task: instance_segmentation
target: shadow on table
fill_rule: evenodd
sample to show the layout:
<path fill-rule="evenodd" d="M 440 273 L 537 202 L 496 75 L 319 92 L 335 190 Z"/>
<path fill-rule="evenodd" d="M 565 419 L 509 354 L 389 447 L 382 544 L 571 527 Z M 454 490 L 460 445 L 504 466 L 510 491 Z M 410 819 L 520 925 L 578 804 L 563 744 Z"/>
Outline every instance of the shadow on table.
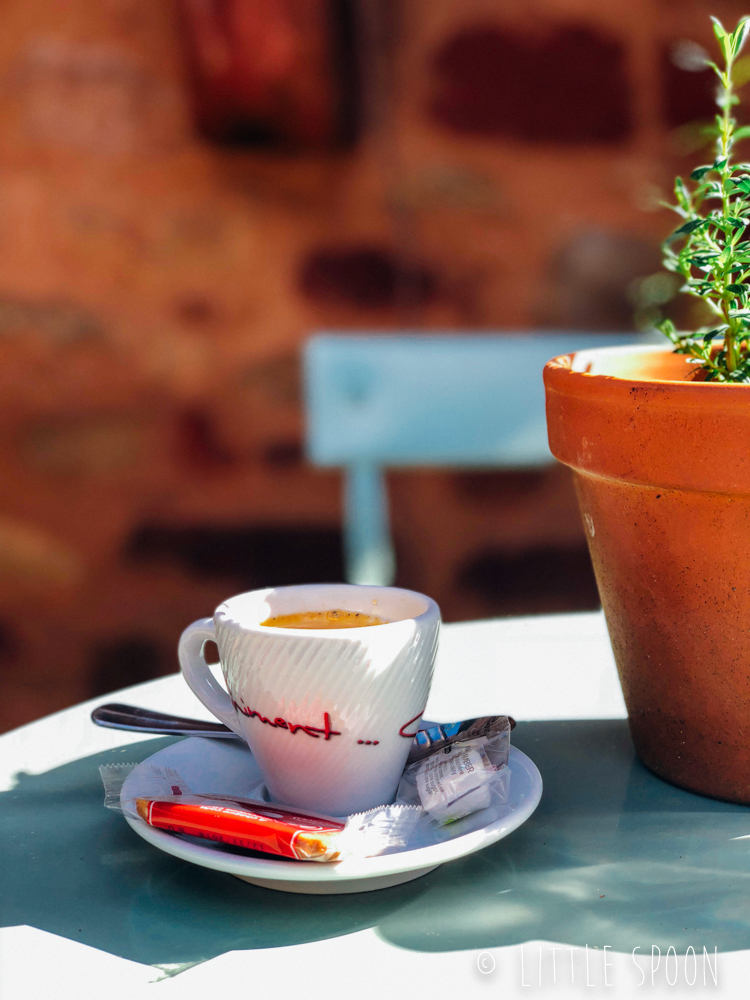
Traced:
<path fill-rule="evenodd" d="M 750 809 L 697 797 L 659 781 L 636 761 L 624 721 L 520 723 L 513 741 L 539 765 L 546 787 L 536 814 L 507 840 L 400 887 L 346 896 L 304 896 L 265 890 L 160 853 L 135 835 L 118 814 L 103 810 L 98 765 L 116 760 L 140 760 L 174 741 L 161 739 L 95 755 L 37 776 L 20 775 L 15 790 L 0 794 L 0 826 L 3 842 L 3 925 L 28 924 L 144 964 L 185 967 L 233 950 L 273 947 L 324 939 L 375 926 L 383 938 L 403 948 L 426 951 L 486 948 L 540 939 L 575 945 L 611 945 L 615 951 L 649 950 L 651 945 L 731 950 L 750 947 L 750 857 L 747 840 L 732 840 L 750 834 Z"/>
<path fill-rule="evenodd" d="M 422 892 L 420 883 L 349 896 L 292 895 L 252 886 L 227 874 L 211 871 L 166 855 L 144 842 L 127 826 L 120 814 L 103 808 L 103 790 L 97 767 L 116 760 L 139 761 L 172 743 L 174 739 L 157 739 L 94 755 L 39 775 L 20 774 L 14 790 L 0 794 L 0 835 L 2 843 L 0 926 L 31 925 L 143 964 L 186 967 L 232 950 L 263 948 L 297 944 L 351 933 L 374 925 Z"/>
<path fill-rule="evenodd" d="M 521 722 L 513 733 L 513 743 L 533 758 L 544 778 L 544 793 L 538 810 L 520 830 L 492 847 L 439 869 L 420 880 L 428 886 L 418 900 L 385 917 L 378 926 L 381 937 L 401 947 L 425 951 L 487 948 L 540 940 L 630 952 L 638 946 L 649 955 L 652 944 L 684 954 L 688 946 L 726 951 L 750 947 L 750 840 L 735 838 L 750 837 L 750 809 L 697 796 L 663 782 L 646 769 L 636 757 L 625 721 Z"/>

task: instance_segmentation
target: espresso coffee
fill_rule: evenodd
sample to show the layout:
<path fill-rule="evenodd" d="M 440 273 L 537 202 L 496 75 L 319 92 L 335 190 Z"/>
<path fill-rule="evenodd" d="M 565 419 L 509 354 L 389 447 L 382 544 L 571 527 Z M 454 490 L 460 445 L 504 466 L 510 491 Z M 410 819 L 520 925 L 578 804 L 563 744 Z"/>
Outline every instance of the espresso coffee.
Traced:
<path fill-rule="evenodd" d="M 386 624 L 387 620 L 374 615 L 338 609 L 326 611 L 308 611 L 282 615 L 272 616 L 260 623 L 261 625 L 282 628 L 309 629 L 331 629 L 356 628 Z"/>

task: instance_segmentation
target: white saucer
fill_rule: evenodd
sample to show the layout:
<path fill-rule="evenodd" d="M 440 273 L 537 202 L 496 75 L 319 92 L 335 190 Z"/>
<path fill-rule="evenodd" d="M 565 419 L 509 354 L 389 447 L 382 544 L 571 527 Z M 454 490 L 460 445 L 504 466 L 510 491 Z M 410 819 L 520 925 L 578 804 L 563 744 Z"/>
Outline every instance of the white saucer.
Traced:
<path fill-rule="evenodd" d="M 143 821 L 126 816 L 128 824 L 148 842 L 171 855 L 208 868 L 229 873 L 256 885 L 288 892 L 327 894 L 361 892 L 393 886 L 420 877 L 443 863 L 475 852 L 506 836 L 526 821 L 536 809 L 542 793 L 542 781 L 538 769 L 525 754 L 511 746 L 509 765 L 511 770 L 510 799 L 507 804 L 482 810 L 446 828 L 451 836 L 442 842 L 398 850 L 376 857 L 332 863 L 318 863 L 240 855 L 219 845 L 180 836 L 148 826 Z M 138 765 L 123 784 L 121 799 L 133 798 L 141 774 L 153 764 L 176 769 L 194 792 L 247 796 L 262 778 L 249 749 L 239 742 L 189 737 L 158 752 Z"/>

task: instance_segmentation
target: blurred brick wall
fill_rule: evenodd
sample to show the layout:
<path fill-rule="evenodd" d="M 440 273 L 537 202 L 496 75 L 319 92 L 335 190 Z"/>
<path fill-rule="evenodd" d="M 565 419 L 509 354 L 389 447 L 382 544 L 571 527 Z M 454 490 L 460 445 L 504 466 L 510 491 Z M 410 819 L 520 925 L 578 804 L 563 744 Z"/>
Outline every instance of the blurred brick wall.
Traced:
<path fill-rule="evenodd" d="M 7 0 L 0 43 L 0 728 L 7 728 L 81 699 L 175 669 L 174 644 L 181 628 L 240 587 L 342 577 L 339 478 L 304 465 L 297 351 L 308 332 L 320 328 L 513 328 L 536 326 L 623 329 L 650 304 L 647 277 L 658 268 L 658 242 L 670 225 L 657 201 L 695 154 L 697 122 L 712 116 L 710 76 L 691 70 L 689 38 L 710 45 L 709 12 L 733 21 L 744 9 L 733 3 L 590 0 L 405 0 L 399 8 L 366 0 L 325 10 L 354 17 L 359 31 L 350 83 L 362 85 L 358 117 L 339 134 L 324 113 L 342 79 L 331 75 L 320 4 L 295 2 L 296 16 L 315 20 L 320 45 L 305 48 L 303 100 L 293 73 L 290 93 L 322 116 L 306 134 L 291 98 L 269 103 L 267 113 L 283 119 L 279 141 L 269 129 L 263 145 L 221 145 L 205 138 L 183 8 L 168 0 Z M 594 606 L 596 601 L 569 479 L 563 468 L 537 474 L 398 473 L 390 478 L 401 582 L 433 593 L 450 618 Z"/>

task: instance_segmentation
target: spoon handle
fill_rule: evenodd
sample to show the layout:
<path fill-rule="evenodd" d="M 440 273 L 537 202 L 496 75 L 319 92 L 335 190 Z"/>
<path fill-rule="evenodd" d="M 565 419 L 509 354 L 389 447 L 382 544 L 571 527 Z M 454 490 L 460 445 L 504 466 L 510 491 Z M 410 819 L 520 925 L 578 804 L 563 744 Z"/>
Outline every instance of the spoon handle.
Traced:
<path fill-rule="evenodd" d="M 210 737 L 239 739 L 240 737 L 221 723 L 181 717 L 120 703 L 109 703 L 96 707 L 91 714 L 91 718 L 94 723 L 102 727 L 139 732 L 146 732 L 165 735 L 180 735 L 189 736 L 198 735 Z M 419 729 L 429 729 L 438 724 L 422 719 Z M 515 720 L 511 719 L 511 728 L 515 727 Z"/>
<path fill-rule="evenodd" d="M 237 735 L 221 723 L 180 717 L 119 703 L 110 703 L 96 707 L 91 714 L 91 720 L 99 726 L 117 729 L 171 735 L 194 735 L 238 739 Z"/>

